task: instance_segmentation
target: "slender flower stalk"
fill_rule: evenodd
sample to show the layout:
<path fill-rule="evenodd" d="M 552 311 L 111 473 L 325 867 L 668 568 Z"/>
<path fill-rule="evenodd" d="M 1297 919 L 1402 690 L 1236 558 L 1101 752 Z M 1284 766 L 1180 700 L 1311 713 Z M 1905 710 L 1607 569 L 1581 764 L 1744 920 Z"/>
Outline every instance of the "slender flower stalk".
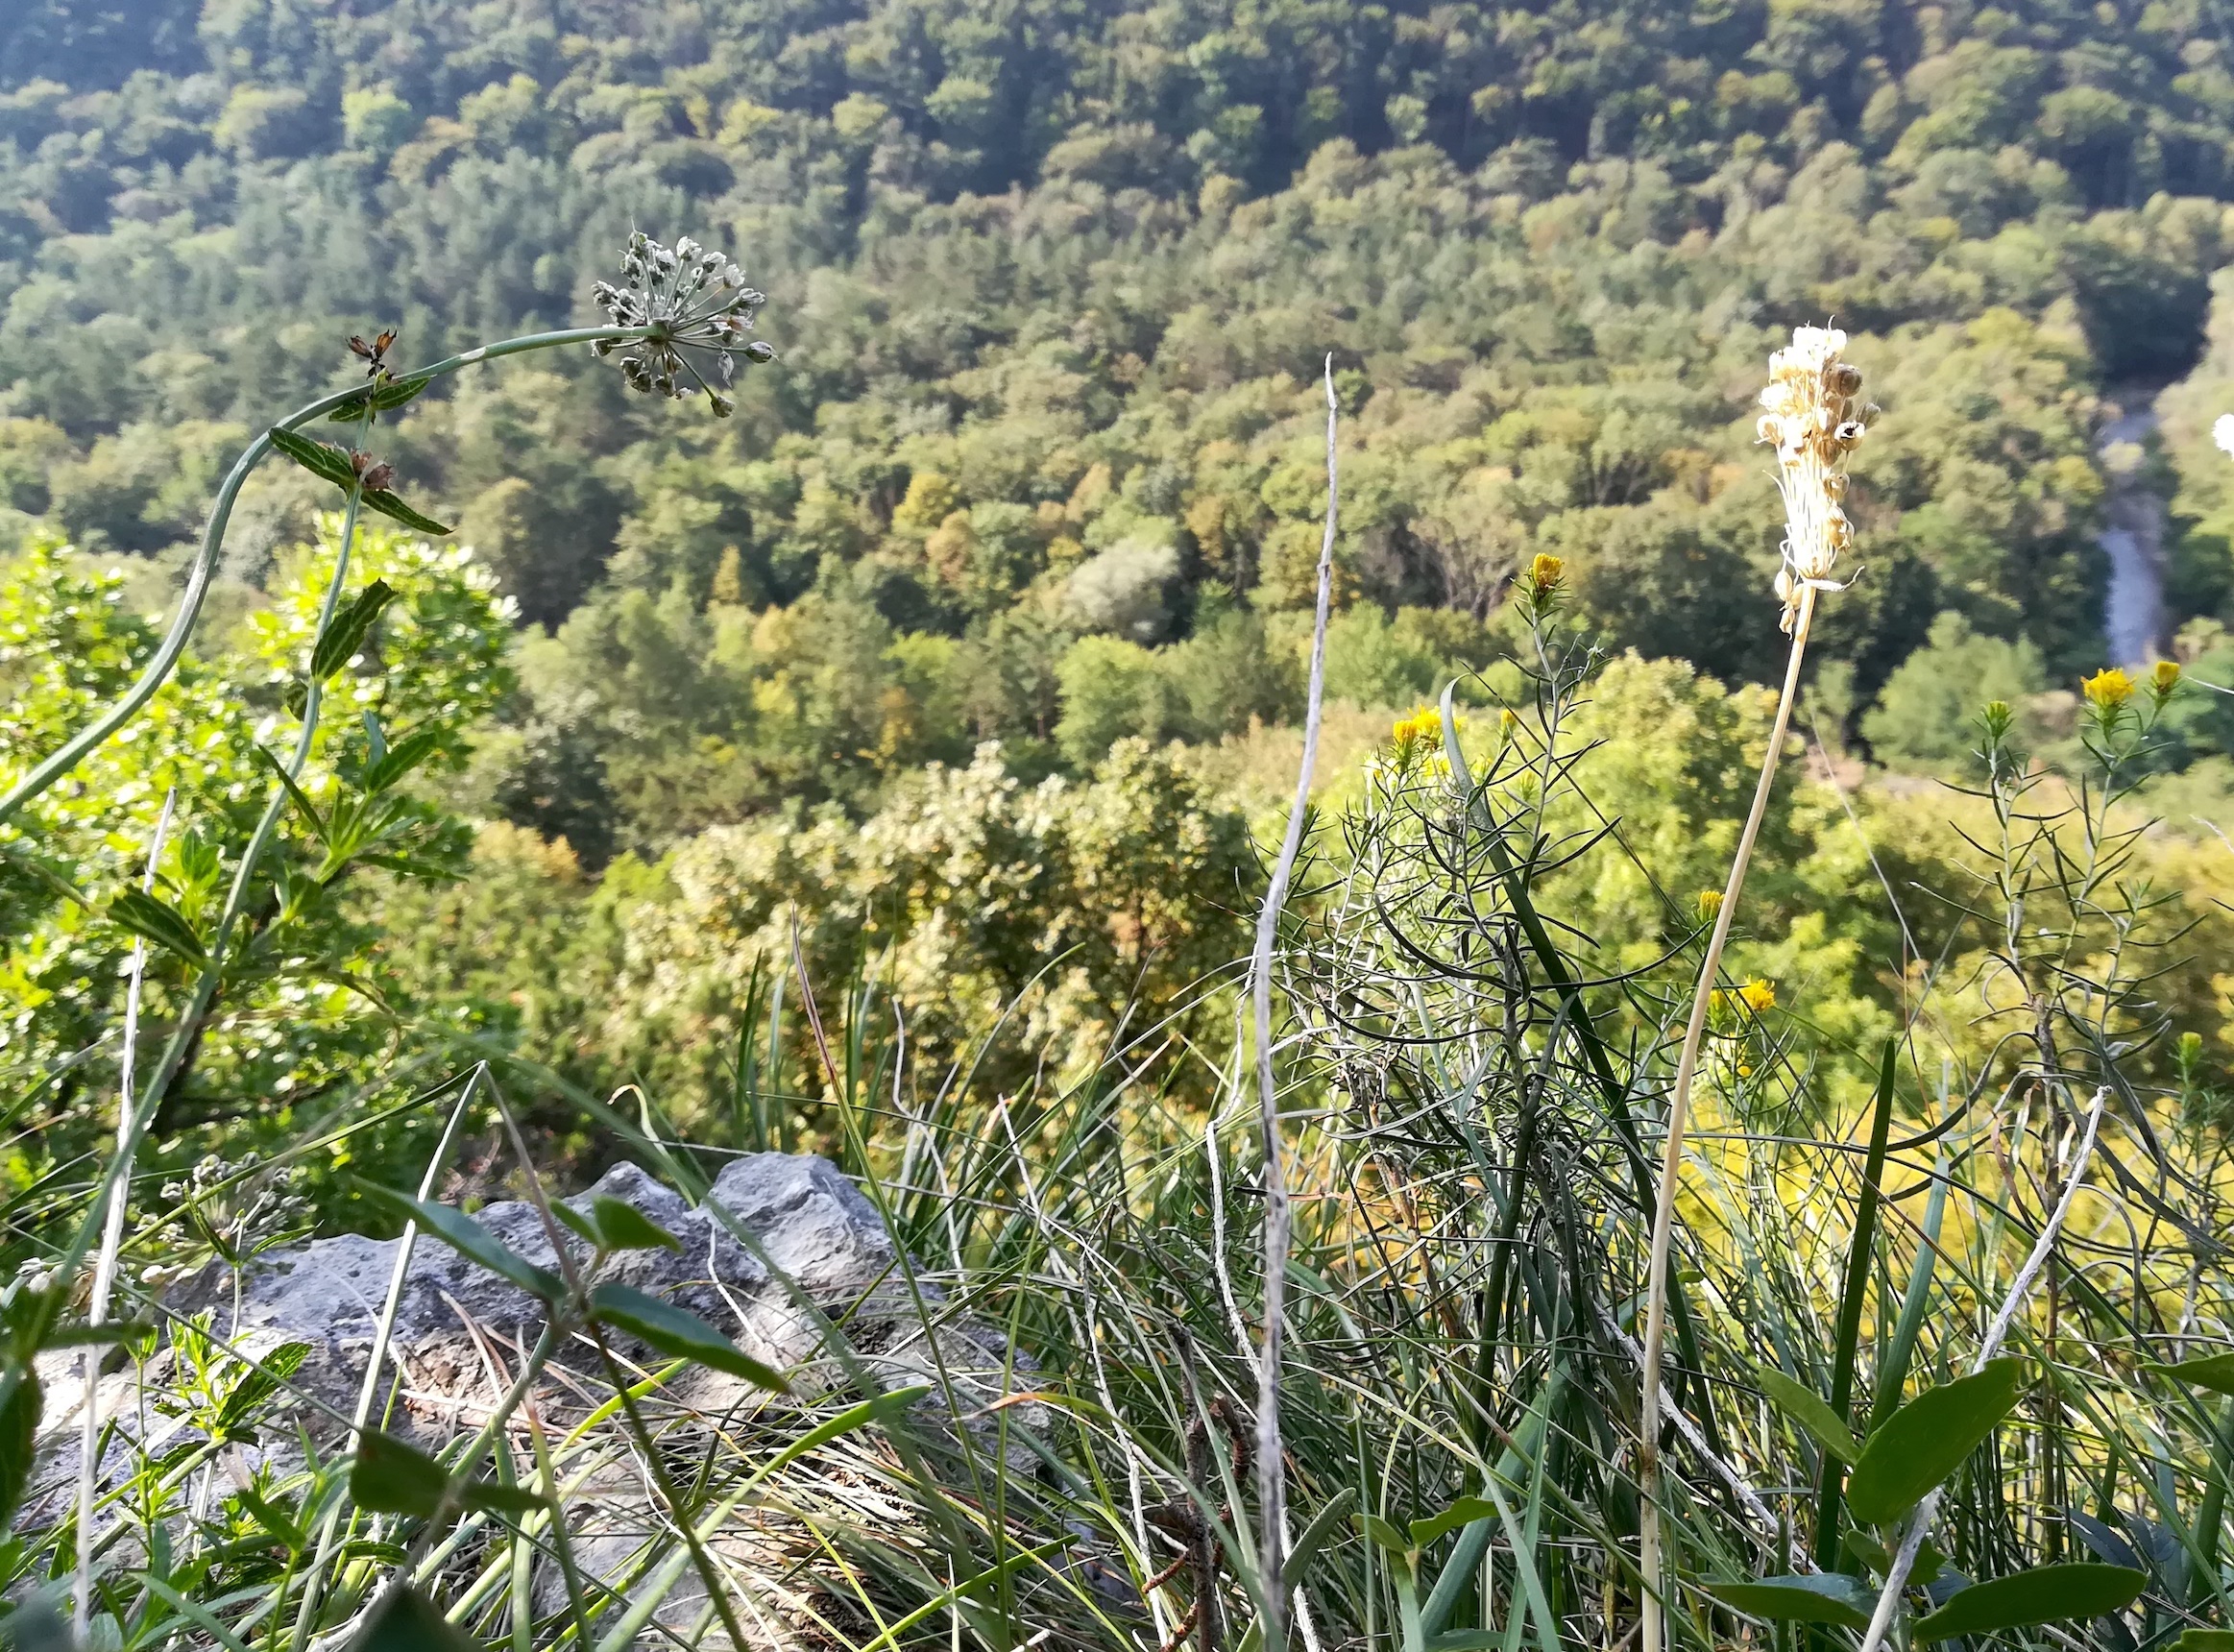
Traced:
<path fill-rule="evenodd" d="M 1259 1351 L 1255 1466 L 1259 1496 L 1263 1647 L 1275 1650 L 1287 1646 L 1284 1583 L 1286 1530 L 1284 1450 L 1279 1413 L 1285 1278 L 1292 1237 L 1292 1210 L 1283 1156 L 1281 1122 L 1274 1062 L 1271 977 L 1278 923 L 1302 841 L 1322 724 L 1333 556 L 1340 510 L 1336 443 L 1339 411 L 1329 354 L 1325 363 L 1327 502 L 1317 577 L 1314 629 L 1309 669 L 1303 745 L 1297 786 L 1281 846 L 1258 917 L 1250 976 L 1252 1002 L 1266 1196 L 1263 1234 L 1263 1333 Z"/>
<path fill-rule="evenodd" d="M 1864 409 L 1857 402 L 1862 375 L 1839 356 L 1847 340 L 1841 330 L 1796 328 L 1789 347 L 1772 353 L 1758 432 L 1776 451 L 1787 530 L 1775 589 L 1784 608 L 1782 627 L 1791 638 L 1787 666 L 1755 793 L 1722 893 L 1712 907 L 1714 921 L 1700 970 L 1672 1092 L 1651 1238 L 1640 1396 L 1639 1494 L 1643 1652 L 1661 1652 L 1663 1643 L 1663 1552 L 1659 1505 L 1663 1349 L 1666 1330 L 1670 1251 L 1690 1095 L 1719 967 L 1789 729 L 1809 634 L 1819 594 L 1843 588 L 1832 578 L 1841 554 L 1852 546 L 1852 529 L 1843 508 L 1846 461 L 1864 434 Z"/>
<path fill-rule="evenodd" d="M 81 1357 L 83 1421 L 78 1493 L 78 1568 L 74 1595 L 72 1625 L 77 1644 L 88 1644 L 95 1550 L 94 1518 L 101 1453 L 100 1345 L 90 1343 Z M 143 936 L 135 941 L 128 969 L 128 985 L 119 1071 L 118 1155 L 131 1149 L 137 1040 L 148 946 Z M 89 1326 L 105 1324 L 122 1247 L 129 1172 L 124 1184 L 109 1202 L 87 1313 Z M 167 792 L 151 839 L 141 885 L 143 892 L 153 892 L 176 805 L 176 787 Z"/>

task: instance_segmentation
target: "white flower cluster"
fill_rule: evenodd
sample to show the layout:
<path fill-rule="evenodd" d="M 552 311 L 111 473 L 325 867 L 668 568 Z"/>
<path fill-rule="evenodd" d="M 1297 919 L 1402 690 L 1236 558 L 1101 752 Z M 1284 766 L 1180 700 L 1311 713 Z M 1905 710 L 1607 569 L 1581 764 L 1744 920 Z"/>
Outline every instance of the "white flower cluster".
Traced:
<path fill-rule="evenodd" d="M 1770 355 L 1770 384 L 1761 392 L 1758 436 L 1778 449 L 1780 489 L 1785 505 L 1786 532 L 1776 588 L 1785 610 L 1784 627 L 1788 633 L 1797 618 L 1801 591 L 1838 589 L 1830 578 L 1841 554 L 1851 547 L 1854 530 L 1843 509 L 1846 460 L 1864 436 L 1866 409 L 1858 401 L 1863 381 L 1859 370 L 1841 358 L 1847 336 L 1838 328 L 1795 328 L 1790 346 Z"/>
<path fill-rule="evenodd" d="M 622 261 L 623 283 L 597 282 L 595 299 L 617 327 L 651 328 L 651 336 L 626 343 L 601 339 L 591 347 L 600 357 L 615 354 L 631 388 L 680 400 L 696 388 L 706 392 L 716 415 L 726 417 L 735 409 L 727 391 L 733 382 L 738 353 L 754 363 L 765 363 L 776 355 L 770 344 L 749 338 L 755 314 L 766 296 L 745 284 L 741 269 L 726 256 L 685 237 L 671 249 L 639 231 L 631 235 Z M 704 352 L 705 373 L 689 352 Z"/>

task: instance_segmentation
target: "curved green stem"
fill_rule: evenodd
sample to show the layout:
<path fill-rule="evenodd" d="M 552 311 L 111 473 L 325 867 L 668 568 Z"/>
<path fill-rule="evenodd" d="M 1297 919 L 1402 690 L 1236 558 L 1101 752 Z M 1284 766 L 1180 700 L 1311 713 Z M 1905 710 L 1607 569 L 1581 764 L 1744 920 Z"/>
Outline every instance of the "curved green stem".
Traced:
<path fill-rule="evenodd" d="M 54 785 L 145 707 L 177 666 L 206 597 L 234 503 L 244 483 L 272 447 L 269 430 L 258 434 L 231 467 L 220 488 L 171 627 L 134 684 L 115 704 L 0 795 L 0 825 Z M 422 385 L 474 364 L 529 351 L 604 340 L 619 342 L 649 336 L 651 328 L 591 328 L 532 334 L 475 348 L 397 377 L 396 384 Z M 275 427 L 290 431 L 367 397 L 368 387 L 361 385 L 321 398 L 290 414 Z"/>

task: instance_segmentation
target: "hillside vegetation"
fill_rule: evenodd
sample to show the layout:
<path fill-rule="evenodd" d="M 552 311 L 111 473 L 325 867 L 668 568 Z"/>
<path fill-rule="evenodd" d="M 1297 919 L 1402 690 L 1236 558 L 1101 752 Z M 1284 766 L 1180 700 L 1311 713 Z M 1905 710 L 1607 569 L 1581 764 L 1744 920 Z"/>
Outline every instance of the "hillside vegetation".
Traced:
<path fill-rule="evenodd" d="M 1909 1647 L 2225 1652 L 2234 1307 L 2224 1264 L 2234 1039 L 2234 470 L 2212 429 L 2234 401 L 2234 38 L 2205 9 L 1982 10 L 1847 0 L 1205 10 L 419 0 L 0 0 L 0 1640 L 27 1646 L 331 1648 L 720 1646 L 1339 1649 Z M 2122 615 L 2166 506 L 2161 659 L 2106 659 L 2111 543 Z M 809 1180 L 846 1205 L 868 1273 L 752 1228 Z M 255 1315 L 278 1279 L 327 1355 Z M 438 1350 L 397 1320 L 405 1295 L 448 1304 Z M 623 1157 L 625 1200 L 551 1203 Z"/>
<path fill-rule="evenodd" d="M 638 1080 L 701 1129 L 729 1108 L 741 1045 L 801 914 L 814 978 L 864 970 L 910 1005 L 924 1052 L 958 1051 L 1006 1004 L 1016 1036 L 989 1070 L 1024 1081 L 1048 1038 L 1082 1053 L 1238 956 L 1261 873 L 1247 827 L 1291 787 L 1323 488 L 1322 352 L 1341 401 L 1342 521 L 1327 689 L 1350 712 L 1326 773 L 1349 792 L 1391 708 L 1517 692 L 1485 668 L 1517 644 L 1510 579 L 1539 550 L 1565 557 L 1575 620 L 1619 662 L 1597 689 L 1591 793 L 1640 858 L 1572 897 L 1613 957 L 1642 964 L 1722 857 L 1764 726 L 1746 682 L 1773 679 L 1779 506 L 1754 425 L 1760 360 L 1797 318 L 1837 316 L 1882 414 L 1855 467 L 1858 583 L 1823 608 L 1800 725 L 1833 754 L 1951 778 L 1975 773 L 1979 704 L 2010 700 L 2024 748 L 2065 766 L 2079 757 L 2076 679 L 2103 664 L 2103 502 L 2117 476 L 2174 498 L 2167 622 L 2194 679 L 2234 682 L 2234 476 L 2207 431 L 2234 389 L 2234 291 L 2211 280 L 2234 243 L 2234 43 L 2206 10 L 1885 5 L 1214 8 L 399 4 L 36 0 L 0 18 L 0 552 L 63 538 L 96 562 L 60 586 L 44 551 L 16 561 L 2 674 L 18 695 L 9 766 L 50 748 L 154 643 L 121 616 L 163 604 L 222 471 L 254 428 L 357 371 L 342 341 L 395 325 L 404 366 L 512 332 L 581 322 L 630 225 L 700 234 L 744 258 L 780 359 L 739 379 L 734 416 L 636 397 L 581 349 L 445 381 L 374 439 L 414 501 L 448 518 L 512 607 L 447 563 L 391 570 L 470 661 L 421 790 L 451 886 L 370 876 L 315 917 L 318 1016 L 252 1021 L 209 1044 L 177 1121 L 288 1131 L 243 1097 L 308 1060 L 334 1094 L 434 1024 L 515 1041 L 596 1090 Z M 1792 875 L 1761 890 L 1746 966 L 1776 972 L 1865 1083 L 1906 967 L 1881 873 L 1957 902 L 1972 877 L 1941 800 L 1896 789 L 1854 822 L 1829 793 L 1778 803 Z M 218 601 L 194 646 L 218 700 L 274 705 L 271 606 L 293 614 L 332 492 L 302 470 L 265 465 L 235 512 Z M 2195 691 L 2169 708 L 2145 762 L 2179 832 L 2224 812 L 2234 699 Z M 51 819 L 87 877 L 122 887 L 175 771 L 138 745 L 115 752 L 116 814 Z M 36 1001 L 105 1016 L 100 938 L 59 919 L 13 964 Z M 2166 384 L 2163 441 L 2105 460 L 2094 449 L 2105 397 L 2138 408 Z M 218 750 L 185 784 L 232 813 L 255 789 L 253 752 Z M 12 1056 L 40 1072 L 85 1031 L 53 1008 Z M 2219 1043 L 2225 1012 L 2198 975 L 2166 1012 Z M 1906 895 L 1926 954 L 1965 939 Z M 1216 1008 L 1187 1013 L 1187 1035 L 1225 1048 Z M 2173 845 L 2201 914 L 2216 884 Z M 26 661 L 112 648 L 41 679 Z"/>
<path fill-rule="evenodd" d="M 627 402 L 584 354 L 418 409 L 391 442 L 416 493 L 445 501 L 534 627 L 505 746 L 481 765 L 492 807 L 602 859 L 804 796 L 865 806 L 894 771 L 999 739 L 1019 773 L 1087 766 L 1121 734 L 1209 741 L 1295 710 L 1294 646 L 1321 508 L 1313 378 L 1330 348 L 1348 412 L 1336 693 L 1372 704 L 1406 700 L 1485 653 L 1479 627 L 1527 551 L 1563 552 L 1608 641 L 1742 678 L 1773 668 L 1761 593 L 1777 541 L 1766 469 L 1752 445 L 1751 375 L 1779 327 L 1835 313 L 1889 415 L 1855 488 L 1866 575 L 1829 622 L 1822 702 L 1856 733 L 1901 662 L 1930 642 L 2010 644 L 2021 689 L 2037 692 L 2099 663 L 2105 568 L 2092 542 L 2106 484 L 2089 435 L 2104 389 L 2185 375 L 2200 356 L 2234 179 L 2234 47 L 2208 7 L 1778 4 L 1469 6 L 402 4 L 30 0 L 0 24 L 0 506 L 52 521 L 84 549 L 161 557 L 188 534 L 242 430 L 340 375 L 344 335 L 397 324 L 404 360 L 587 314 L 586 282 L 631 223 L 731 245 L 773 298 L 762 328 L 784 352 L 722 426 Z M 259 585 L 273 548 L 308 536 L 309 484 L 283 477 L 253 493 L 233 579 Z M 2234 576 L 2222 531 L 2180 541 L 2171 623 L 2222 615 Z M 2202 417 L 2173 443 L 2204 527 L 2219 499 Z M 1895 752 L 1968 744 L 1930 706 L 1907 706 Z"/>

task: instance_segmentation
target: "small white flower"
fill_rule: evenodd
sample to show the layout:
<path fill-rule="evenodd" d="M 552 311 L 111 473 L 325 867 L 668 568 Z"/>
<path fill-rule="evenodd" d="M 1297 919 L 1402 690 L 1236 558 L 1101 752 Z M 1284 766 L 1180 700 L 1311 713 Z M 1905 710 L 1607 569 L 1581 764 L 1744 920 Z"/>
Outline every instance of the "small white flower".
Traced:
<path fill-rule="evenodd" d="M 2212 425 L 2213 440 L 2220 449 L 2234 457 L 2234 413 L 2221 415 Z"/>

